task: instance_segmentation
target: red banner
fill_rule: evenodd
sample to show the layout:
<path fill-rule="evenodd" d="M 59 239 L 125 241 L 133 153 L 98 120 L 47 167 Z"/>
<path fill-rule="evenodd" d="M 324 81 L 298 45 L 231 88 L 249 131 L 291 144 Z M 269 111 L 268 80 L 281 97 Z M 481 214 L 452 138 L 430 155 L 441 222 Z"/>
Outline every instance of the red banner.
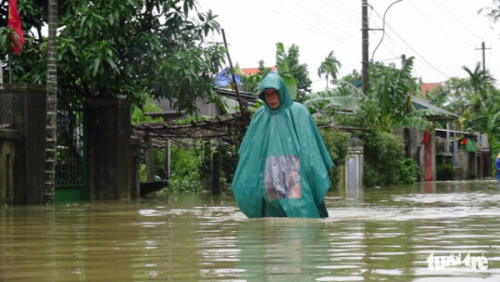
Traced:
<path fill-rule="evenodd" d="M 16 54 L 19 54 L 22 48 L 22 44 L 24 44 L 24 35 L 22 29 L 21 21 L 18 13 L 17 6 L 17 1 L 15 0 L 9 0 L 9 16 L 8 20 L 9 26 L 10 27 L 14 29 L 14 33 L 11 36 L 11 42 L 9 46 Z"/>

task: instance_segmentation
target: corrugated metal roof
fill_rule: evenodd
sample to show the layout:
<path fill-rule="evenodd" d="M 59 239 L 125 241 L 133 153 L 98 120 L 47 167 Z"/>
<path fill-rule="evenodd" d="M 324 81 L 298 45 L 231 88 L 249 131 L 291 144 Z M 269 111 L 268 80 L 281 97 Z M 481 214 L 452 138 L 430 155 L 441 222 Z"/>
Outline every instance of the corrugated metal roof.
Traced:
<path fill-rule="evenodd" d="M 248 104 L 252 106 L 255 105 L 255 104 L 257 100 L 257 96 L 255 96 L 251 93 L 249 92 L 239 91 L 240 97 L 248 102 Z M 227 97 L 237 100 L 237 95 L 235 91 L 230 90 L 226 89 L 216 88 L 216 92 L 221 95 Z"/>
<path fill-rule="evenodd" d="M 423 107 L 427 109 L 431 109 L 441 111 L 446 115 L 442 115 L 428 116 L 429 119 L 434 120 L 456 120 L 461 117 L 459 116 L 436 106 L 432 104 L 426 100 L 422 99 L 413 96 L 411 97 L 412 103 L 422 106 L 421 107 L 415 106 L 417 109 Z"/>

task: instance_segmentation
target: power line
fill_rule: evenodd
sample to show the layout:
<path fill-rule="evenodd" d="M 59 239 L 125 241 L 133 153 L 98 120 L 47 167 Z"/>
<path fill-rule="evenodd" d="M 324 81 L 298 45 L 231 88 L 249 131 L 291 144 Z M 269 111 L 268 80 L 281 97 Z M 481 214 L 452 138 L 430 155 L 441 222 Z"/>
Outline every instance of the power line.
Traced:
<path fill-rule="evenodd" d="M 356 38 L 349 33 L 343 31 L 339 29 L 338 30 L 338 26 L 333 25 L 329 22 L 324 20 L 322 16 L 318 14 L 316 14 L 313 10 L 309 10 L 309 9 L 305 7 L 300 4 L 295 0 L 293 0 L 293 2 L 305 11 L 310 11 L 310 12 L 315 14 L 314 18 L 318 18 L 327 24 L 333 27 L 337 30 L 341 32 L 342 32 L 350 37 L 356 39 L 356 40 L 359 38 Z"/>
<path fill-rule="evenodd" d="M 300 26 L 307 29 L 308 30 L 321 35 L 325 35 L 324 31 L 316 30 L 315 26 L 308 25 L 312 27 L 312 28 L 302 25 L 298 25 Z M 266 6 L 269 8 L 277 14 L 294 24 L 297 24 L 297 22 L 292 20 L 286 16 L 282 14 L 270 6 L 268 5 Z M 326 35 L 328 36 L 335 40 L 340 42 L 340 40 L 327 34 Z"/>
<path fill-rule="evenodd" d="M 342 13 L 340 14 L 350 19 L 357 24 L 359 24 L 359 20 L 352 17 L 347 13 Z M 338 7 L 333 7 L 328 4 L 329 3 L 322 0 L 321 1 L 324 5 L 329 7 L 333 9 L 334 10 L 338 10 Z M 354 10 L 357 14 L 361 14 L 360 12 L 355 10 L 341 2 L 338 2 L 341 4 L 351 9 L 352 10 Z"/>
<path fill-rule="evenodd" d="M 454 14 L 449 11 L 446 7 L 446 6 L 441 3 L 437 0 L 434 0 L 434 1 L 430 1 L 435 5 L 442 11 L 446 14 L 436 3 L 433 2 L 435 1 L 438 3 L 443 6 L 444 9 L 455 19 L 456 19 L 455 23 L 474 36 L 480 39 L 483 39 L 475 34 L 475 33 L 468 29 L 466 25 L 464 24 L 458 19 L 454 16 Z"/>
<path fill-rule="evenodd" d="M 290 14 L 296 18 L 300 20 L 309 26 L 313 29 L 305 27 L 309 30 L 314 32 L 318 34 L 327 36 L 333 39 L 346 45 L 348 45 L 356 48 L 356 46 L 355 46 L 344 41 L 344 42 L 333 36 L 332 36 L 326 32 L 320 30 L 316 27 L 312 25 L 307 21 L 300 17 L 299 17 L 292 13 L 287 9 L 283 7 L 280 8 L 282 8 Z M 272 7 L 268 5 L 265 5 L 269 8 L 282 17 L 286 19 L 294 24 L 297 24 L 297 22 L 292 20 L 276 10 Z M 301 25 L 299 26 L 306 27 L 302 25 Z"/>
<path fill-rule="evenodd" d="M 423 16 L 433 25 L 438 29 L 451 38 L 460 43 L 470 46 L 475 46 L 470 44 L 469 44 L 462 41 L 452 36 L 445 31 L 443 30 L 437 25 L 432 21 L 423 13 L 410 1 L 406 1 L 409 3 Z"/>
<path fill-rule="evenodd" d="M 396 35 L 400 39 L 416 54 L 425 62 L 435 70 L 437 71 L 448 78 L 450 78 L 450 77 L 435 67 L 430 63 L 422 56 L 416 51 L 400 36 L 395 31 L 390 25 L 386 23 L 386 24 Z M 373 11 L 381 18 L 382 20 L 382 18 L 374 8 Z"/>

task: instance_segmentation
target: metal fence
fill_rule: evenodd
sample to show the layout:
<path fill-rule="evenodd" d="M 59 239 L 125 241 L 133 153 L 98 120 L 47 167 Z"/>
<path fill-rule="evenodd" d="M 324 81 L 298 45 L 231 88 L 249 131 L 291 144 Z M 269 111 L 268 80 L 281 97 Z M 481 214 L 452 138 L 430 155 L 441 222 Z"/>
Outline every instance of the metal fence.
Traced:
<path fill-rule="evenodd" d="M 14 95 L 9 93 L 4 93 L 0 94 L 0 128 L 9 128 L 13 125 L 14 111 Z"/>
<path fill-rule="evenodd" d="M 443 153 L 448 152 L 452 154 L 454 154 L 453 138 L 450 138 L 448 143 L 445 142 L 445 138 L 440 137 L 436 137 L 437 140 L 436 145 L 436 152 L 439 153 Z M 447 148 L 446 149 L 446 144 L 449 147 Z"/>

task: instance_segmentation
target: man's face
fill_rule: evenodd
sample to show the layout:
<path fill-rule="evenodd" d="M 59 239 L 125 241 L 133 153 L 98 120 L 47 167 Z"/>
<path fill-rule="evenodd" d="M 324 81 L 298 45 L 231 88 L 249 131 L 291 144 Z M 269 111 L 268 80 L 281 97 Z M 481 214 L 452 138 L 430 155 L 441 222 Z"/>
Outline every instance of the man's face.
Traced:
<path fill-rule="evenodd" d="M 265 100 L 272 109 L 274 109 L 278 108 L 280 104 L 278 91 L 276 90 L 265 90 L 263 94 L 265 98 Z"/>

